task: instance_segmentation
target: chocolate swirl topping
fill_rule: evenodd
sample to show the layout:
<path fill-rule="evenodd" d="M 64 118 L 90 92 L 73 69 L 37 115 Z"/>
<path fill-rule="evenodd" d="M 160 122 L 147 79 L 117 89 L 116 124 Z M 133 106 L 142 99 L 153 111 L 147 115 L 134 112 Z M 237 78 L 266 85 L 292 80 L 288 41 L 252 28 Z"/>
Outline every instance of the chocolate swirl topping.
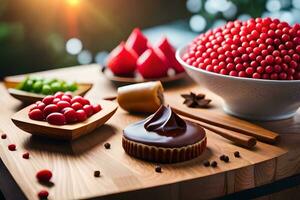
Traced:
<path fill-rule="evenodd" d="M 186 122 L 181 118 L 174 112 L 172 110 L 169 106 L 165 107 L 167 106 L 162 105 L 154 114 L 150 116 L 145 120 L 144 127 L 147 131 L 150 131 L 155 132 L 161 135 L 171 135 L 173 136 L 184 133 L 186 130 L 186 126 L 187 128 Z"/>

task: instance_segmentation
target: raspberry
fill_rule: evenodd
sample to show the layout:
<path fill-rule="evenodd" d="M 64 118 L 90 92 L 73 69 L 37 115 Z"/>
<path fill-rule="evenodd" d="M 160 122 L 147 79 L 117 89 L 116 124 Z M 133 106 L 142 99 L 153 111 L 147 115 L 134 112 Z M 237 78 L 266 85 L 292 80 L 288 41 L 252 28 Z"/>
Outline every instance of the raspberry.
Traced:
<path fill-rule="evenodd" d="M 52 176 L 52 172 L 49 170 L 45 169 L 40 171 L 36 174 L 37 181 L 38 180 L 40 182 L 49 182 Z"/>
<path fill-rule="evenodd" d="M 277 19 L 265 18 L 248 19 L 245 23 L 238 20 L 230 22 L 223 26 L 209 31 L 196 37 L 189 46 L 187 51 L 183 56 L 183 60 L 188 64 L 201 69 L 225 75 L 260 79 L 285 80 L 296 80 L 300 79 L 300 67 L 299 63 L 300 59 L 300 25 L 298 24 L 291 26 L 287 23 Z"/>

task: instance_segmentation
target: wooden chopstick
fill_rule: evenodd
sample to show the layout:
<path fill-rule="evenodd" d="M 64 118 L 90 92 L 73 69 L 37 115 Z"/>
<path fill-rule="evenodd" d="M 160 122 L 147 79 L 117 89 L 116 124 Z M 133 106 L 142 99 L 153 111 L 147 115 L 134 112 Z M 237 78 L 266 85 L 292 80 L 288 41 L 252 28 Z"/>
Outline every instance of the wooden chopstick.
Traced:
<path fill-rule="evenodd" d="M 239 128 L 234 126 L 231 126 L 226 124 L 222 124 L 218 122 L 210 120 L 206 118 L 193 115 L 189 113 L 177 109 L 173 107 L 171 107 L 176 113 L 189 118 L 193 119 L 197 121 L 203 122 L 217 127 L 229 130 L 243 134 L 253 137 L 260 141 L 273 144 L 274 143 L 276 143 L 279 139 L 279 135 L 271 131 L 266 130 L 265 133 L 260 133 L 259 130 L 257 131 Z"/>
<path fill-rule="evenodd" d="M 204 128 L 209 130 L 231 141 L 238 145 L 248 148 L 253 148 L 256 144 L 257 141 L 256 138 L 242 134 L 241 134 L 237 132 L 222 128 L 205 123 L 186 117 L 183 118 L 187 118 L 185 119 L 195 122 Z"/>

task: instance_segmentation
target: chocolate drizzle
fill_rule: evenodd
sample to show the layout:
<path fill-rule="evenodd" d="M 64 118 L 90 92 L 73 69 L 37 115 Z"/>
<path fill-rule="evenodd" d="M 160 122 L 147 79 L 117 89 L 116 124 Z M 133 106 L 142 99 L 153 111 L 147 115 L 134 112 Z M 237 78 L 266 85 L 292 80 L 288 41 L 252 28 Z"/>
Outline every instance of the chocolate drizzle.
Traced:
<path fill-rule="evenodd" d="M 162 105 L 155 113 L 147 118 L 144 127 L 147 131 L 152 131 L 157 133 L 161 135 L 175 135 L 184 133 L 186 129 L 186 124 L 184 120 L 182 119 L 174 112 L 172 110 L 169 106 L 165 107 L 167 106 Z"/>
<path fill-rule="evenodd" d="M 126 139 L 148 145 L 160 147 L 173 148 L 181 147 L 194 144 L 200 141 L 205 138 L 205 131 L 202 127 L 197 124 L 187 120 L 182 119 L 168 107 L 162 106 L 159 110 L 152 115 L 145 119 L 138 121 L 127 126 L 123 131 L 123 135 Z"/>

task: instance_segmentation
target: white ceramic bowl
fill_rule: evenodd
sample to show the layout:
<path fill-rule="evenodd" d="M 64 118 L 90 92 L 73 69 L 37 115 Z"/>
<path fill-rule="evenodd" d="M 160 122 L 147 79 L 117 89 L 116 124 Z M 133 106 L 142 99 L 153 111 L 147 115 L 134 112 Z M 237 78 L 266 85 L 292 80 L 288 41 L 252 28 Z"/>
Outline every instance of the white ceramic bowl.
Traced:
<path fill-rule="evenodd" d="M 178 49 L 176 55 L 177 60 L 182 64 L 189 76 L 193 78 L 197 82 L 219 96 L 223 99 L 223 108 L 226 113 L 250 120 L 277 120 L 289 118 L 295 115 L 296 112 L 300 105 L 300 80 L 268 80 L 234 77 L 215 73 L 200 69 L 187 64 L 181 58 L 187 49 L 187 45 Z"/>

